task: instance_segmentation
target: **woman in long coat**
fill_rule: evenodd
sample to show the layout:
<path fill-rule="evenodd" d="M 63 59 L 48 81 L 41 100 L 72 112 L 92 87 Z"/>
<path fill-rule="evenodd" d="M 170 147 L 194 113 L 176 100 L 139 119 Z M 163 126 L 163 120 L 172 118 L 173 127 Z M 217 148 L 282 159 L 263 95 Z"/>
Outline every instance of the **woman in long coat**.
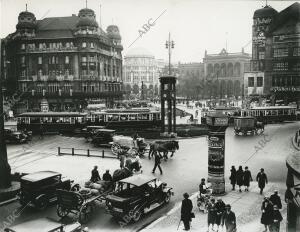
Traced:
<path fill-rule="evenodd" d="M 245 168 L 244 175 L 244 177 L 243 182 L 244 180 L 245 191 L 249 191 L 248 189 L 250 185 L 250 182 L 253 181 L 251 173 L 248 169 L 247 165 Z"/>
<path fill-rule="evenodd" d="M 229 178 L 232 186 L 232 190 L 235 190 L 236 178 L 236 171 L 235 166 L 232 166 L 231 171 L 230 169 L 231 174 Z"/>
<path fill-rule="evenodd" d="M 208 232 L 211 224 L 212 225 L 212 229 L 214 229 L 214 226 L 216 222 L 216 215 L 217 211 L 215 203 L 215 199 L 213 197 L 208 204 L 207 207 L 208 214 L 207 216 L 208 228 Z"/>
<path fill-rule="evenodd" d="M 239 187 L 239 192 L 242 192 L 241 187 L 244 183 L 244 172 L 241 165 L 240 167 L 239 165 L 239 168 L 237 172 L 236 173 L 236 182 Z"/>
<path fill-rule="evenodd" d="M 262 201 L 261 211 L 262 209 L 261 224 L 263 224 L 265 227 L 265 231 L 267 231 L 268 226 L 270 226 L 272 224 L 273 220 L 273 205 L 270 201 L 268 197 L 265 197 L 263 203 Z"/>

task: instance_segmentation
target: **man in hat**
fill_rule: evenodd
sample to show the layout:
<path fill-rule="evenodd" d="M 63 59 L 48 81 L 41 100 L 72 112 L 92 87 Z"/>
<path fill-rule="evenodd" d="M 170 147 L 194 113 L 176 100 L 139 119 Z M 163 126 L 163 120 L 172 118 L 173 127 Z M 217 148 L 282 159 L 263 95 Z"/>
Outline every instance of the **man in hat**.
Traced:
<path fill-rule="evenodd" d="M 100 180 L 101 180 L 98 170 L 98 166 L 94 166 L 94 168 L 91 173 L 91 177 L 90 181 L 94 183 Z"/>
<path fill-rule="evenodd" d="M 273 194 L 270 196 L 270 201 L 274 204 L 272 205 L 276 205 L 280 210 L 282 207 L 282 205 L 280 196 L 278 194 L 278 190 L 275 190 Z"/>
<path fill-rule="evenodd" d="M 222 225 L 223 227 L 225 223 L 226 231 L 227 232 L 235 232 L 236 230 L 236 218 L 234 212 L 231 211 L 231 207 L 228 203 L 225 207 L 226 211 L 224 213 L 222 217 Z"/>
<path fill-rule="evenodd" d="M 154 167 L 152 171 L 152 173 L 155 173 L 156 168 L 158 167 L 160 171 L 161 175 L 163 174 L 161 166 L 160 167 L 161 162 L 161 158 L 162 158 L 160 154 L 159 153 L 155 151 L 155 155 L 154 153 L 155 157 L 155 161 L 153 162 L 155 162 Z"/>
<path fill-rule="evenodd" d="M 205 178 L 202 178 L 201 180 L 201 184 L 200 182 L 199 188 L 200 196 L 203 194 L 206 194 L 207 192 L 207 187 L 205 182 Z"/>
<path fill-rule="evenodd" d="M 281 214 L 277 205 L 275 205 L 274 204 L 273 209 L 272 221 L 269 227 L 270 232 L 279 232 L 280 230 L 280 223 L 283 219 L 282 215 Z"/>
<path fill-rule="evenodd" d="M 190 230 L 191 213 L 192 213 L 193 206 L 192 202 L 189 198 L 189 194 L 187 193 L 185 193 L 183 194 L 184 200 L 182 200 L 181 213 L 181 220 L 183 221 L 184 225 L 184 230 Z"/>
<path fill-rule="evenodd" d="M 102 179 L 105 181 L 112 181 L 112 177 L 110 173 L 109 174 L 109 170 L 106 170 L 106 171 L 103 175 Z"/>
<path fill-rule="evenodd" d="M 263 192 L 263 190 L 265 186 L 268 182 L 267 176 L 264 172 L 264 170 L 262 167 L 260 171 L 257 175 L 256 179 L 258 183 L 258 185 L 260 189 L 260 194 L 264 193 Z"/>
<path fill-rule="evenodd" d="M 218 231 L 220 228 L 219 228 L 221 223 L 222 215 L 224 214 L 226 205 L 225 204 L 221 198 L 218 198 L 216 204 L 215 203 L 216 213 L 216 217 L 215 224 L 217 224 L 218 228 L 217 227 Z"/>

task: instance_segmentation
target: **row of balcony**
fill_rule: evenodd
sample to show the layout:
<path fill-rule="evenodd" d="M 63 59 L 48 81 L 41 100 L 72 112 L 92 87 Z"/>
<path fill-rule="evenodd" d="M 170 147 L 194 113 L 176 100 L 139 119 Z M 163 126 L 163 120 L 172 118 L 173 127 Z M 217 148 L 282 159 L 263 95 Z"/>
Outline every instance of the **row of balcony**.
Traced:
<path fill-rule="evenodd" d="M 40 76 L 34 75 L 30 77 L 21 77 L 20 76 L 19 81 L 26 82 L 35 81 L 33 82 L 40 81 L 46 82 L 49 81 L 93 81 L 101 81 L 118 82 L 122 82 L 121 78 L 120 77 L 100 76 L 101 77 L 94 75 L 80 75 L 79 78 L 77 78 L 72 75 L 50 75 L 52 76 L 44 75 Z"/>

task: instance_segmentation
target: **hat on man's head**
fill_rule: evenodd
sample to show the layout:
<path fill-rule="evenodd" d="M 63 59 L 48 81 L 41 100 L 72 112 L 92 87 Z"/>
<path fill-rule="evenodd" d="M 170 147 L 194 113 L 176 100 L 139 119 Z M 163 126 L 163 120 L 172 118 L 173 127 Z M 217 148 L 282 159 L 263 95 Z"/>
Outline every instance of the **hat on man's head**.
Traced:
<path fill-rule="evenodd" d="M 189 198 L 189 194 L 187 193 L 185 193 L 183 194 L 184 198 Z"/>
<path fill-rule="evenodd" d="M 224 207 L 227 209 L 231 209 L 231 205 L 229 204 L 228 204 Z"/>
<path fill-rule="evenodd" d="M 259 169 L 262 171 L 264 171 L 264 168 Z"/>

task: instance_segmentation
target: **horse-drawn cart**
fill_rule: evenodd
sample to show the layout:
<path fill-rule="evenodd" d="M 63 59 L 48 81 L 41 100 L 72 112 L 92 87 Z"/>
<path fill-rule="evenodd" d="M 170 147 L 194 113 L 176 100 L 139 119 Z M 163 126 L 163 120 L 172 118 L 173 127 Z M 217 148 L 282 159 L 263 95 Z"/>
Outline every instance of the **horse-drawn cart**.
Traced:
<path fill-rule="evenodd" d="M 256 134 L 260 134 L 264 132 L 264 125 L 262 122 L 258 122 L 256 118 L 254 117 L 235 117 L 234 120 L 234 131 L 236 135 L 241 135 L 239 134 L 246 135 L 250 134 L 252 135 Z"/>
<path fill-rule="evenodd" d="M 114 183 L 112 182 L 101 181 L 101 184 L 97 184 L 102 187 L 97 188 L 93 188 L 94 183 L 89 183 L 89 188 L 84 188 L 77 192 L 68 191 L 64 190 L 57 190 L 58 203 L 57 206 L 57 215 L 62 218 L 67 216 L 70 213 L 77 215 L 80 223 L 86 223 L 92 215 L 98 202 L 105 201 L 106 196 L 114 190 Z"/>
<path fill-rule="evenodd" d="M 117 135 L 115 136 L 113 136 L 113 142 L 109 143 L 111 144 L 111 150 L 114 155 L 117 155 L 124 151 L 134 155 L 138 154 L 139 155 L 144 155 L 148 145 L 145 143 L 144 138 L 142 138 L 138 137 L 135 141 L 132 137 L 127 136 Z"/>

